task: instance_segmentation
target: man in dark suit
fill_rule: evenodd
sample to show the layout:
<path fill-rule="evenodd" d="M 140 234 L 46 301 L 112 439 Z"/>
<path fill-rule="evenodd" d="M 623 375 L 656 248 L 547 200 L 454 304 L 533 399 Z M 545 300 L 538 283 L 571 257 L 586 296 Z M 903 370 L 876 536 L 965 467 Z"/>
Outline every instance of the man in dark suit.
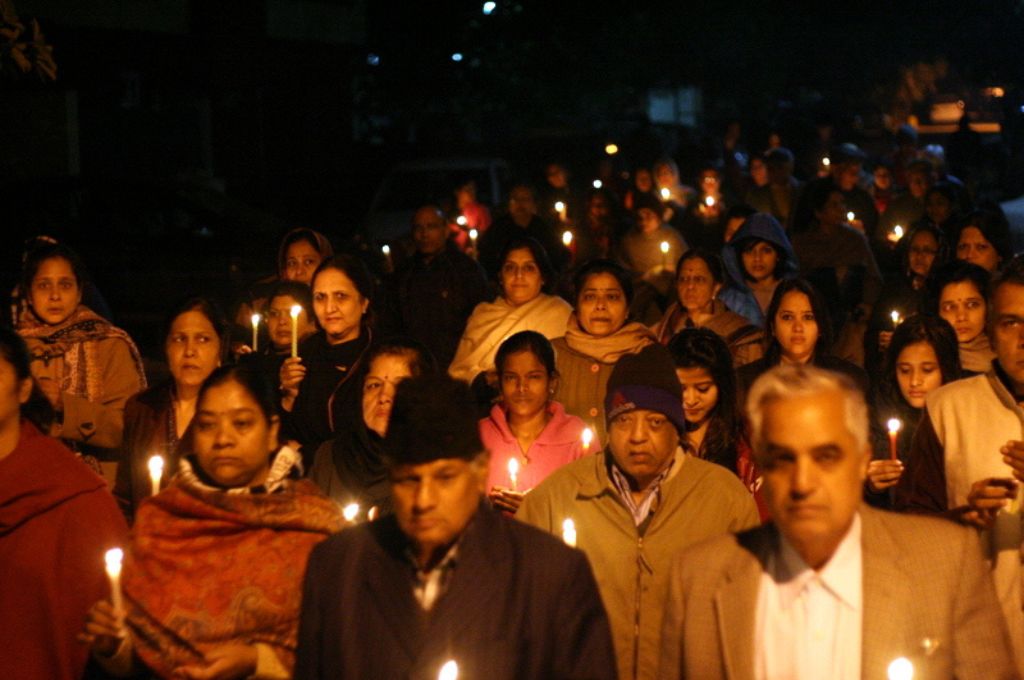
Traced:
<path fill-rule="evenodd" d="M 503 516 L 484 502 L 489 458 L 479 439 L 473 399 L 467 385 L 446 377 L 423 377 L 404 380 L 398 387 L 383 450 L 389 466 L 395 515 L 343 531 L 320 545 L 311 555 L 305 580 L 295 676 L 298 680 L 358 678 L 438 678 L 442 667 L 458 666 L 458 677 L 504 679 L 614 678 L 616 667 L 608 623 L 586 556 L 549 535 Z"/>
<path fill-rule="evenodd" d="M 915 678 L 1016 678 L 1007 631 L 974 530 L 937 519 L 896 515 L 872 509 L 861 502 L 861 491 L 871 453 L 868 442 L 867 408 L 860 392 L 844 377 L 815 368 L 782 365 L 755 381 L 747 400 L 756 459 L 764 473 L 764 491 L 774 522 L 737 535 L 716 538 L 683 552 L 676 560 L 664 623 L 660 678 L 824 679 L 910 677 L 889 672 L 912 664 Z"/>

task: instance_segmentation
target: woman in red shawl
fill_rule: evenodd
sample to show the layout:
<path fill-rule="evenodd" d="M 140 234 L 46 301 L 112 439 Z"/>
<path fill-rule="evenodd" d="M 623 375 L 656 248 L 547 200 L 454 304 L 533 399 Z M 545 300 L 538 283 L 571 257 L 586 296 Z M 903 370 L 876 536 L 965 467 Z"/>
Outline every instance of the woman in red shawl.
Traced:
<path fill-rule="evenodd" d="M 182 457 L 178 474 L 169 487 L 140 505 L 123 570 L 125 612 L 115 612 L 106 600 L 94 604 L 80 640 L 92 646 L 94 656 L 111 674 L 126 678 L 144 667 L 158 677 L 213 678 L 289 678 L 294 661 L 302 579 L 310 550 L 343 524 L 337 506 L 319 493 L 311 481 L 293 479 L 299 454 L 278 444 L 279 418 L 275 410 L 276 395 L 261 374 L 251 368 L 226 367 L 216 370 L 201 388 L 196 413 L 186 438 L 192 452 Z"/>

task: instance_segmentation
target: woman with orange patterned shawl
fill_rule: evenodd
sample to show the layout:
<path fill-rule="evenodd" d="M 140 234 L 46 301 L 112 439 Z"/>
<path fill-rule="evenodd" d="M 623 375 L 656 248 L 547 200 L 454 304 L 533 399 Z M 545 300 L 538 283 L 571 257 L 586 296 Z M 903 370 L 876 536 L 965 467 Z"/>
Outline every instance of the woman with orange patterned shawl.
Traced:
<path fill-rule="evenodd" d="M 303 574 L 311 548 L 344 525 L 336 505 L 321 494 L 312 482 L 292 478 L 300 456 L 290 448 L 278 446 L 279 418 L 275 410 L 276 396 L 262 375 L 248 368 L 226 367 L 215 370 L 200 390 L 196 414 L 184 441 L 191 446 L 170 486 L 140 506 L 123 570 L 125 611 L 118 612 L 106 601 L 95 603 L 80 641 L 91 645 L 96 660 L 111 674 L 123 678 L 145 669 L 161 678 L 289 678 L 293 667 Z"/>

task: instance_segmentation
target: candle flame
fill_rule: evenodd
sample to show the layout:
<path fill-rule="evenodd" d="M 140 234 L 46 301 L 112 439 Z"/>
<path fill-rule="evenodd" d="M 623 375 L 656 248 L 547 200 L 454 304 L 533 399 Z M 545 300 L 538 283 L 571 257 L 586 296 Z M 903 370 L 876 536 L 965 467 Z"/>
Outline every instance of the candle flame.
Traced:
<path fill-rule="evenodd" d="M 846 215 L 848 223 L 849 222 L 853 222 L 855 219 L 855 213 L 851 211 L 848 211 Z"/>
<path fill-rule="evenodd" d="M 556 203 L 555 201 L 554 207 L 557 212 L 561 212 L 565 210 L 567 208 L 566 207 L 565 203 L 561 201 L 557 201 Z"/>
<path fill-rule="evenodd" d="M 713 207 L 715 205 L 715 201 L 714 197 L 710 196 L 707 196 L 704 201 L 706 206 L 709 208 Z"/>
<path fill-rule="evenodd" d="M 389 245 L 386 244 L 382 246 L 382 252 L 385 256 L 390 255 L 391 250 Z"/>
<path fill-rule="evenodd" d="M 348 522 L 353 522 L 358 514 L 361 507 L 356 503 L 350 503 L 343 508 L 343 515 L 344 519 Z"/>
<path fill-rule="evenodd" d="M 826 156 L 821 159 L 821 162 L 822 166 L 827 167 L 825 168 L 830 167 L 831 163 L 830 158 Z"/>
<path fill-rule="evenodd" d="M 511 483 L 513 490 L 516 490 L 520 465 L 517 458 L 514 457 L 509 459 L 507 467 Z"/>
<path fill-rule="evenodd" d="M 663 200 L 667 200 L 670 198 L 671 194 L 670 190 L 667 188 L 661 188 L 660 193 L 661 197 Z"/>
<path fill-rule="evenodd" d="M 478 237 L 479 233 L 477 229 L 474 228 L 469 230 L 469 236 L 471 240 L 475 241 Z"/>
<path fill-rule="evenodd" d="M 902 322 L 902 318 L 900 314 L 897 310 L 892 310 L 890 314 L 891 319 L 894 325 L 898 325 Z"/>
<path fill-rule="evenodd" d="M 251 314 L 251 323 L 254 328 L 258 327 L 261 320 L 261 315 L 257 313 Z"/>
<path fill-rule="evenodd" d="M 571 547 L 576 547 L 577 541 L 577 534 L 574 521 L 570 518 L 566 518 L 562 524 L 562 536 L 565 543 Z"/>
<path fill-rule="evenodd" d="M 104 556 L 107 574 L 111 577 L 117 577 L 120 575 L 121 571 L 123 556 L 123 550 L 120 548 L 114 548 L 107 550 Z"/>
<path fill-rule="evenodd" d="M 158 455 L 151 456 L 148 461 L 148 469 L 151 477 L 153 477 L 159 480 L 164 470 L 164 459 Z"/>
<path fill-rule="evenodd" d="M 893 232 L 897 239 L 901 239 L 904 235 L 904 228 L 900 225 L 895 225 Z"/>
<path fill-rule="evenodd" d="M 610 143 L 605 146 L 605 151 L 607 155 L 613 155 L 618 154 L 619 148 L 615 143 Z"/>
<path fill-rule="evenodd" d="M 437 680 L 457 680 L 458 676 L 458 664 L 453 660 L 447 660 L 442 666 Z"/>
<path fill-rule="evenodd" d="M 300 314 L 302 310 L 302 306 L 297 304 L 290 307 L 290 315 L 293 319 L 297 319 Z"/>
<path fill-rule="evenodd" d="M 582 442 L 584 449 L 588 449 L 593 439 L 594 434 L 592 428 L 586 427 L 582 432 L 581 436 Z"/>
<path fill-rule="evenodd" d="M 594 189 L 601 189 L 603 185 L 603 183 L 600 179 L 597 179 L 593 180 L 592 185 Z"/>
<path fill-rule="evenodd" d="M 374 521 L 377 517 L 379 511 L 377 506 L 372 506 L 367 513 L 367 517 L 368 521 Z"/>
<path fill-rule="evenodd" d="M 573 233 L 569 230 L 565 230 L 562 235 L 562 241 L 565 246 L 568 247 L 570 246 L 573 240 Z"/>
<path fill-rule="evenodd" d="M 888 680 L 912 680 L 914 675 L 914 667 L 910 660 L 904 657 L 899 657 L 891 662 L 887 669 L 887 676 Z"/>
<path fill-rule="evenodd" d="M 662 241 L 660 245 L 660 249 L 663 254 L 667 254 L 669 252 L 670 246 L 668 242 L 669 241 Z"/>
<path fill-rule="evenodd" d="M 887 421 L 887 426 L 890 434 L 895 434 L 899 432 L 902 427 L 902 422 L 896 418 L 892 418 Z"/>
<path fill-rule="evenodd" d="M 456 219 L 457 224 L 461 226 L 466 226 L 468 222 L 467 218 L 463 215 L 459 215 Z"/>

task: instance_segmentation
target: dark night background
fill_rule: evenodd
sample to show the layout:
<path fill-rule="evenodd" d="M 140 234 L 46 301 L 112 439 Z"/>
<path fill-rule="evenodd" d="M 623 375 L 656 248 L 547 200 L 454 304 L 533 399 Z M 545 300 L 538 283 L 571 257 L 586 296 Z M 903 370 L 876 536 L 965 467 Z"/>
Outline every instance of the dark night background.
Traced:
<path fill-rule="evenodd" d="M 303 225 L 323 230 L 340 246 L 358 235 L 377 184 L 394 162 L 421 157 L 482 156 L 504 158 L 518 177 L 538 178 L 545 161 L 562 159 L 582 178 L 592 173 L 608 141 L 618 142 L 617 173 L 668 152 L 687 170 L 719 153 L 716 143 L 729 120 L 742 122 L 746 149 L 759 152 L 774 129 L 795 152 L 812 142 L 817 123 L 832 123 L 837 141 L 855 141 L 870 151 L 885 151 L 894 126 L 912 113 L 924 121 L 932 102 L 943 97 L 965 100 L 969 114 L 1001 122 L 1002 133 L 987 138 L 995 171 L 985 191 L 1001 200 L 1024 193 L 1018 162 L 1024 23 L 1023 3 L 997 0 L 867 3 L 530 2 L 499 0 L 489 17 L 479 1 L 446 3 L 349 0 L 16 0 L 11 6 L 25 27 L 35 17 L 58 68 L 55 82 L 18 72 L 0 36 L 0 194 L 4 239 L 2 285 L 14 284 L 21 239 L 38 232 L 58 235 L 82 252 L 121 323 L 148 349 L 157 344 L 154 323 L 168 299 L 197 288 L 229 302 L 241 285 L 273 269 L 276 243 L 285 228 Z M 701 94 L 692 126 L 648 121 L 647 94 L 680 88 Z M 995 85 L 1006 95 L 991 101 L 978 93 Z"/>

